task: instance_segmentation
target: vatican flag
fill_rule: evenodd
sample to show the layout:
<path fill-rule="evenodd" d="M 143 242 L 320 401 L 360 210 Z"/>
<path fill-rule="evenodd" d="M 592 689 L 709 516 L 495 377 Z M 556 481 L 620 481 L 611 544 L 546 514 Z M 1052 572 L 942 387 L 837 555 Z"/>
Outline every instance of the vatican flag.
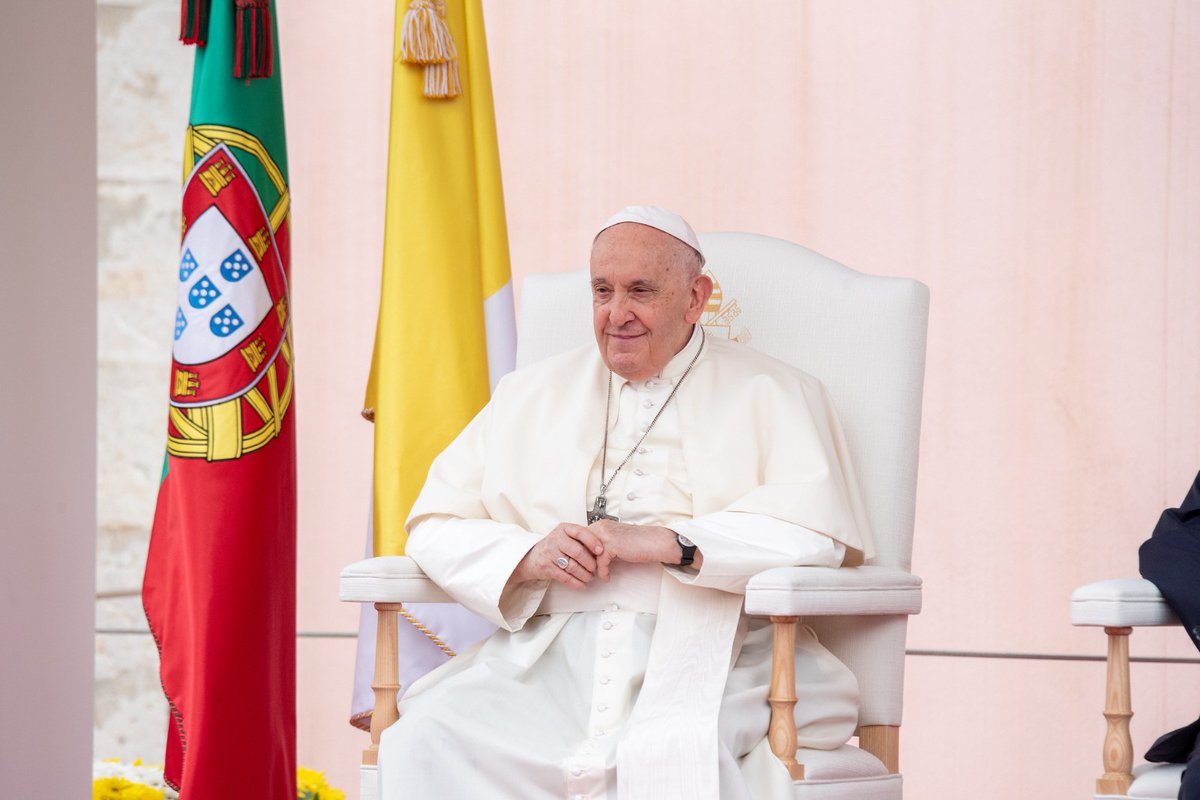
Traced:
<path fill-rule="evenodd" d="M 483 16 L 480 0 L 397 0 L 381 301 L 365 413 L 374 418 L 373 554 L 403 554 L 405 542 L 404 521 L 422 486 L 431 462 L 485 404 L 496 381 L 514 366 L 515 328 L 507 237 Z M 401 682 L 406 686 L 454 652 L 487 634 L 493 627 L 458 607 L 444 605 L 406 606 L 412 625 L 401 624 Z M 363 726 L 369 713 L 374 623 L 367 617 L 362 626 L 352 722 Z"/>

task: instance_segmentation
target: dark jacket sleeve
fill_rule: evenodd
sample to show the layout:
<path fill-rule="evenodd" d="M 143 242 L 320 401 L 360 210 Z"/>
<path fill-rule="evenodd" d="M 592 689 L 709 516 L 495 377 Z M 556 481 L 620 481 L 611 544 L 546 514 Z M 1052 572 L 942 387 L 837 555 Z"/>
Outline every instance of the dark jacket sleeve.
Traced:
<path fill-rule="evenodd" d="M 1139 551 L 1139 563 L 1141 575 L 1155 584 L 1181 620 L 1194 645 L 1200 650 L 1200 473 L 1180 507 L 1164 510 L 1150 539 L 1143 543 Z"/>

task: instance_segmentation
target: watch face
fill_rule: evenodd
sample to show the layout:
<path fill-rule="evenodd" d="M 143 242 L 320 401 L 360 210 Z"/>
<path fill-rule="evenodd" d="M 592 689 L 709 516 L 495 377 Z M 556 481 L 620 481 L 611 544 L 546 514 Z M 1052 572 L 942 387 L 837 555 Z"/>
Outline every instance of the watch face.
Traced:
<path fill-rule="evenodd" d="M 681 534 L 677 534 L 677 541 L 681 546 L 686 547 L 691 547 L 695 546 L 693 542 L 689 539 Z"/>

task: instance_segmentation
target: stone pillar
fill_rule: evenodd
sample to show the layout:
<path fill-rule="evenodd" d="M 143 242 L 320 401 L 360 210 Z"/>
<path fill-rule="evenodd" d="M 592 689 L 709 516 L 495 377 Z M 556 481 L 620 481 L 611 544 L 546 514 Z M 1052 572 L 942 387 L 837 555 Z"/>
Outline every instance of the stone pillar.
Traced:
<path fill-rule="evenodd" d="M 94 605 L 96 374 L 96 210 L 94 6 L 91 0 L 64 0 L 53 3 L 7 5 L 0 33 L 0 219 L 0 707 L 0 766 L 6 794 L 17 797 L 89 797 L 92 744 L 92 636 Z"/>

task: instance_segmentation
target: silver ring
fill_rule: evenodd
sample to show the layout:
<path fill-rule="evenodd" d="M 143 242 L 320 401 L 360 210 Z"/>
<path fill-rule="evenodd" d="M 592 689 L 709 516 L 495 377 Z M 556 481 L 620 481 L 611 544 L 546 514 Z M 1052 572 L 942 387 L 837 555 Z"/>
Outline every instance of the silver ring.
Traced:
<path fill-rule="evenodd" d="M 569 558 L 565 556 L 561 556 L 556 558 L 554 562 L 556 565 L 565 570 L 569 567 L 571 562 Z"/>

